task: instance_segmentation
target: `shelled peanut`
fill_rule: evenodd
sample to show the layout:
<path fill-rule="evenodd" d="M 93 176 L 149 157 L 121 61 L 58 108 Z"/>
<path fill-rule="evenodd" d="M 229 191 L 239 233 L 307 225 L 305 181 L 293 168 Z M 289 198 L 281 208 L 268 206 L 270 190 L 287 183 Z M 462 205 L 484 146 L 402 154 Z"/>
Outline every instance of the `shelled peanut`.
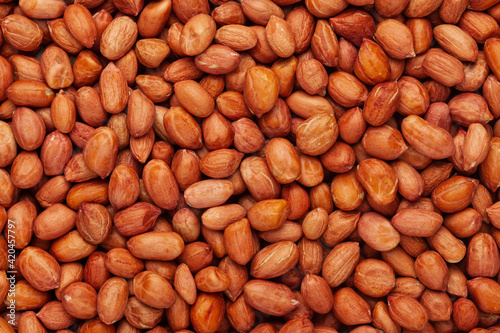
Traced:
<path fill-rule="evenodd" d="M 315 332 L 498 332 L 500 328 L 500 4 L 498 0 L 162 0 L 145 2 L 141 0 L 0 0 L 0 230 L 0 332 L 200 332 Z"/>

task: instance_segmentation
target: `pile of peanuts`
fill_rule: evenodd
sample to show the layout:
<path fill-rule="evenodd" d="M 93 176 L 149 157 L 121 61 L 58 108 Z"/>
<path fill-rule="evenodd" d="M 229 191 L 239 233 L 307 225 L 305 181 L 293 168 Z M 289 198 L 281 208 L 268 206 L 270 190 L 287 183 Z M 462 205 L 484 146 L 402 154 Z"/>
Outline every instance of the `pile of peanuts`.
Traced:
<path fill-rule="evenodd" d="M 0 253 L 0 333 L 92 333 L 213 333 L 217 332 L 292 333 L 500 332 L 500 0 L 142 0 L 0 0 Z"/>

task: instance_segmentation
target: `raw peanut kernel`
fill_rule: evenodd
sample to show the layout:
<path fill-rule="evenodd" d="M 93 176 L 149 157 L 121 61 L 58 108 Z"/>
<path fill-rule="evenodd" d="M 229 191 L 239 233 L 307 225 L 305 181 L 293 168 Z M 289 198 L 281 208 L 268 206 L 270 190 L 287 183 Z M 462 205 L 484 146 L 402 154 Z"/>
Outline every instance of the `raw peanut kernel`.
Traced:
<path fill-rule="evenodd" d="M 214 20 L 209 15 L 203 14 L 199 14 L 190 18 L 183 28 L 179 40 L 182 51 L 189 56 L 195 56 L 202 53 L 211 43 L 216 33 L 216 25 Z"/>
<path fill-rule="evenodd" d="M 33 247 L 26 247 L 21 253 L 19 257 L 19 263 L 18 261 L 19 268 L 25 277 L 31 285 L 41 291 L 53 290 L 59 286 L 60 280 L 61 269 L 59 264 L 53 256 L 39 248 Z"/>
<path fill-rule="evenodd" d="M 243 95 L 244 95 L 245 104 L 248 108 L 250 112 L 254 114 L 258 117 L 260 117 L 267 112 L 269 112 L 277 101 L 279 91 L 278 88 L 278 79 L 274 72 L 264 67 L 258 66 L 254 66 L 247 71 L 245 77 L 245 82 Z"/>
<path fill-rule="evenodd" d="M 118 146 L 117 137 L 113 130 L 106 127 L 99 127 L 90 137 L 85 145 L 83 152 L 84 159 L 86 164 L 89 168 L 91 170 L 98 174 L 103 179 L 110 175 L 113 170 L 115 164 L 118 151 Z"/>
<path fill-rule="evenodd" d="M 396 198 L 398 180 L 394 171 L 388 164 L 378 159 L 372 158 L 373 159 L 368 159 L 359 163 L 356 171 L 356 175 L 361 184 L 377 204 L 386 205 L 392 202 Z"/>
<path fill-rule="evenodd" d="M 286 184 L 292 182 L 301 176 L 301 168 L 298 155 L 293 146 L 288 140 L 280 138 L 273 138 L 266 146 L 265 154 L 266 154 L 267 163 L 271 172 L 278 182 L 282 184 Z"/>
<path fill-rule="evenodd" d="M 374 37 L 388 55 L 397 59 L 402 59 L 415 57 L 414 47 L 413 46 L 412 35 L 410 29 L 400 22 L 393 19 L 388 19 L 378 24 Z"/>
<path fill-rule="evenodd" d="M 102 33 L 100 43 L 100 51 L 105 57 L 111 60 L 117 60 L 126 54 L 132 47 L 136 40 L 138 32 L 137 26 L 133 20 L 127 16 L 123 16 L 112 20 Z"/>
<path fill-rule="evenodd" d="M 6 41 L 10 43 L 13 47 L 22 51 L 33 51 L 38 49 L 42 43 L 43 33 L 40 27 L 34 22 L 25 16 L 17 14 L 13 14 L 6 17 L 2 20 L 1 27 L 3 35 Z"/>
<path fill-rule="evenodd" d="M 411 297 L 407 296 L 390 296 L 388 299 L 390 317 L 399 325 L 407 329 L 413 330 L 419 330 L 424 328 L 429 318 L 427 311 L 418 301 Z"/>
<path fill-rule="evenodd" d="M 451 135 L 444 130 L 415 115 L 411 115 L 405 118 L 401 126 L 403 136 L 414 149 L 424 155 L 434 159 L 442 159 L 450 156 L 455 152 L 455 148 L 453 144 Z"/>
<path fill-rule="evenodd" d="M 367 39 L 364 39 L 357 56 L 354 66 L 354 72 L 365 84 L 374 85 L 386 81 L 390 78 L 391 70 L 389 59 L 381 47 L 376 43 Z"/>
<path fill-rule="evenodd" d="M 97 37 L 97 28 L 89 10 L 85 6 L 74 4 L 67 7 L 64 13 L 64 22 L 68 28 L 71 34 L 84 46 L 88 48 L 92 48 Z"/>
<path fill-rule="evenodd" d="M 372 315 L 370 307 L 366 301 L 355 291 L 348 287 L 337 290 L 334 295 L 333 310 L 335 317 L 345 325 L 357 325 L 369 323 Z"/>

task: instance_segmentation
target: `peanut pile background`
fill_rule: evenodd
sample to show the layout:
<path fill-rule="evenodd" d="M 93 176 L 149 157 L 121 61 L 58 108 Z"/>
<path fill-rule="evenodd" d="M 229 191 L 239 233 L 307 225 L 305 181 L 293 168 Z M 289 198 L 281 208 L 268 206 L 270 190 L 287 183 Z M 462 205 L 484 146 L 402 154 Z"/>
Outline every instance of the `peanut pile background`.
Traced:
<path fill-rule="evenodd" d="M 0 0 L 0 239 L 0 333 L 128 333 L 249 332 L 253 333 L 500 332 L 500 0 L 73 0 Z"/>

